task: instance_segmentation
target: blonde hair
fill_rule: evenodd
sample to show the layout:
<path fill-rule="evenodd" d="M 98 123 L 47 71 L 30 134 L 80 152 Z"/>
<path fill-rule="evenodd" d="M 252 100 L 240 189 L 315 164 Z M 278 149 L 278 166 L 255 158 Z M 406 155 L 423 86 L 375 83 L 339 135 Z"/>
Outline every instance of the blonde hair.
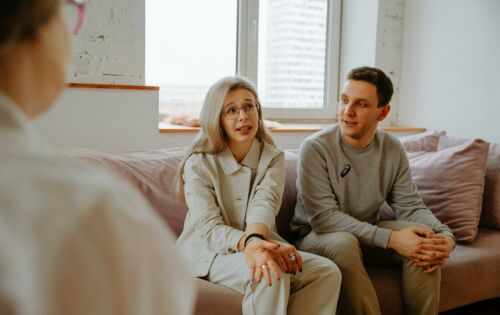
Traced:
<path fill-rule="evenodd" d="M 185 162 L 192 154 L 199 153 L 217 154 L 223 151 L 227 145 L 227 136 L 224 131 L 221 124 L 220 119 L 223 108 L 223 102 L 229 92 L 241 89 L 245 89 L 251 92 L 255 98 L 258 110 L 258 128 L 256 136 L 263 143 L 275 144 L 263 122 L 261 105 L 255 88 L 253 84 L 245 78 L 237 76 L 229 76 L 221 79 L 214 83 L 207 92 L 200 114 L 200 122 L 201 126 L 198 133 L 188 149 L 186 155 L 177 172 L 176 189 L 179 199 L 184 202 L 184 184 L 183 175 Z"/>

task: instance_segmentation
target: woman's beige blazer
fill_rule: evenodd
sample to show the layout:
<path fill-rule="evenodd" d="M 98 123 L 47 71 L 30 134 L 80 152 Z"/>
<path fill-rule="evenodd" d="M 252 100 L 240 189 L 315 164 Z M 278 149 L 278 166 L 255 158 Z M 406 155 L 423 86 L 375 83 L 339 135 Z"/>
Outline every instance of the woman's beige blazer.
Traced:
<path fill-rule="evenodd" d="M 250 151 L 241 163 L 237 162 L 228 147 L 219 154 L 193 154 L 186 161 L 183 174 L 185 182 L 184 188 L 185 198 L 189 210 L 185 221 L 184 228 L 177 242 L 181 250 L 190 264 L 190 268 L 197 277 L 203 277 L 208 274 L 211 264 L 217 254 L 229 254 L 237 251 L 237 243 L 244 233 L 246 226 L 255 223 L 261 223 L 266 225 L 270 231 L 274 230 L 275 218 L 280 208 L 285 179 L 284 152 L 274 146 L 260 142 L 254 138 Z M 273 233 L 273 237 L 278 238 L 277 234 Z"/>

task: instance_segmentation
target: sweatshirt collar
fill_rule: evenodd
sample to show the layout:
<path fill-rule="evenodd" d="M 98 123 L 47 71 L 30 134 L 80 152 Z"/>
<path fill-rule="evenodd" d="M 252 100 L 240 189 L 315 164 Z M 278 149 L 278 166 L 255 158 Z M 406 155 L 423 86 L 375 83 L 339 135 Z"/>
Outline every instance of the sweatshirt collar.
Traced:
<path fill-rule="evenodd" d="M 366 147 L 362 148 L 358 148 L 351 145 L 344 140 L 342 134 L 342 126 L 338 123 L 337 138 L 338 142 L 340 143 L 342 147 L 350 151 L 353 151 L 358 153 L 362 153 L 370 151 L 374 146 L 375 141 L 378 136 L 378 129 L 377 129 L 373 139 L 372 140 Z"/>

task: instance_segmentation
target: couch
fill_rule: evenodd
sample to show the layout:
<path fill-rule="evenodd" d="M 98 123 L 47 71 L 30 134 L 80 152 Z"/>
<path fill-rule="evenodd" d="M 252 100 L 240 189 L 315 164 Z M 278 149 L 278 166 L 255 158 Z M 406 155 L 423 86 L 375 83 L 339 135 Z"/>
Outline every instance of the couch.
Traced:
<path fill-rule="evenodd" d="M 440 311 L 445 311 L 490 298 L 500 297 L 500 143 L 489 147 L 489 156 L 482 176 L 486 177 L 481 195 L 484 199 L 481 220 L 476 225 L 475 237 L 459 243 L 449 259 L 442 269 Z M 177 200 L 173 184 L 177 168 L 184 155 L 185 148 L 174 148 L 128 152 L 109 152 L 86 150 L 63 150 L 59 153 L 66 158 L 71 157 L 90 161 L 118 174 L 136 186 L 175 233 L 179 235 L 182 230 L 184 218 L 187 211 L 186 207 Z M 195 314 L 241 314 L 242 295 L 230 289 L 198 279 L 199 293 Z M 383 314 L 404 314 L 401 296 L 401 287 L 398 280 L 399 272 L 398 268 L 369 267 L 368 272 L 373 281 L 379 299 Z M 277 231 L 288 241 L 293 242 L 295 236 L 291 232 L 288 224 L 292 216 L 296 198 L 296 190 L 295 186 L 297 150 L 287 150 L 285 155 L 286 159 L 286 185 L 281 209 L 276 219 Z M 413 146 L 419 151 L 429 152 L 436 149 L 437 142 L 442 135 L 431 134 L 436 139 L 433 148 L 422 148 L 430 139 L 409 139 L 407 148 L 410 152 Z M 391 217 L 390 209 L 382 209 L 381 215 Z"/>

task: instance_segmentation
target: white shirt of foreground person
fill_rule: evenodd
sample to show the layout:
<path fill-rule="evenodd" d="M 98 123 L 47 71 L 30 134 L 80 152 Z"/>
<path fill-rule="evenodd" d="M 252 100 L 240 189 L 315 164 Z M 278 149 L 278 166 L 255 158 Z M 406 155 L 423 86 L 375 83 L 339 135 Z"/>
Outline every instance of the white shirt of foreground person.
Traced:
<path fill-rule="evenodd" d="M 184 263 L 177 255 L 174 239 L 168 228 L 151 209 L 141 195 L 125 183 L 80 161 L 57 159 L 39 142 L 37 134 L 23 112 L 6 96 L 0 92 L 0 314 L 34 314 L 47 315 L 70 314 L 141 314 L 189 314 L 193 312 L 196 294 L 194 278 L 187 270 Z"/>

